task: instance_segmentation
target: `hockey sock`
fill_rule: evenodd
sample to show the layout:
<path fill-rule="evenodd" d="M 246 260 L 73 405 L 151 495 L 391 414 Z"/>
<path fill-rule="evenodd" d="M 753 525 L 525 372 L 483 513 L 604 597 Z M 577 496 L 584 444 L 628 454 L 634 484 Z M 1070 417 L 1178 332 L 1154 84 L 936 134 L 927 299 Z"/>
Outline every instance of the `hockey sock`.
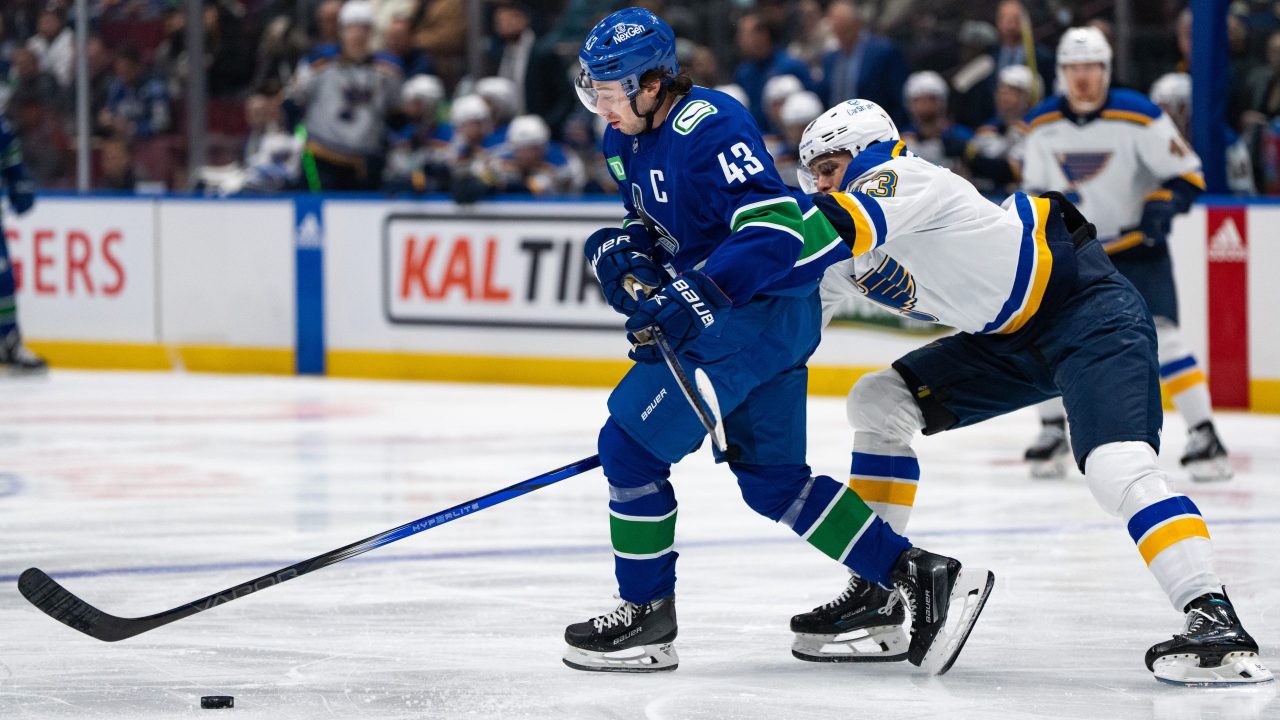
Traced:
<path fill-rule="evenodd" d="M 1178 612 L 1192 599 L 1208 592 L 1219 592 L 1222 584 L 1213 568 L 1211 544 L 1207 527 L 1197 507 L 1188 497 L 1171 492 L 1157 463 L 1154 449 L 1144 442 L 1120 442 L 1103 445 L 1092 451 L 1086 461 L 1085 473 L 1094 497 L 1105 510 L 1124 519 L 1129 533 L 1144 560 Z"/>
<path fill-rule="evenodd" d="M 3 235 L 0 233 L 0 340 L 6 337 L 16 328 L 16 291 L 14 274 Z"/>
<path fill-rule="evenodd" d="M 1213 418 L 1206 377 L 1193 354 L 1189 352 L 1177 326 L 1162 318 L 1157 323 L 1157 332 L 1161 382 L 1164 393 L 1172 402 L 1190 429 Z"/>
<path fill-rule="evenodd" d="M 599 449 L 603 470 L 609 484 L 610 535 L 615 557 L 615 571 L 621 599 L 638 604 L 674 594 L 677 553 L 673 549 L 677 506 L 674 490 L 668 480 L 670 466 L 647 451 L 610 418 L 602 429 L 599 438 Z"/>
<path fill-rule="evenodd" d="M 873 511 L 899 533 L 904 532 L 913 506 L 920 474 L 919 462 L 911 448 L 874 433 L 858 432 L 855 436 L 850 469 L 849 486 Z"/>
<path fill-rule="evenodd" d="M 815 476 L 810 479 L 780 521 L 788 525 L 807 542 L 825 554 L 840 562 L 865 579 L 889 587 L 891 569 L 899 555 L 911 546 L 908 540 L 897 533 L 883 520 L 851 489 L 827 476 Z"/>

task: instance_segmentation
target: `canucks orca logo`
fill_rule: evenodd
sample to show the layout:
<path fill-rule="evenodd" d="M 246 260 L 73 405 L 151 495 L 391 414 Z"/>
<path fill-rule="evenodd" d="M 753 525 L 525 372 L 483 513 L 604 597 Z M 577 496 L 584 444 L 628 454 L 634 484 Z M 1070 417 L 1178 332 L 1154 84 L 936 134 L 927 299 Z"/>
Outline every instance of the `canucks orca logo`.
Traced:
<path fill-rule="evenodd" d="M 876 268 L 859 277 L 853 279 L 857 287 L 871 300 L 909 318 L 929 322 L 937 322 L 938 318 L 914 309 L 917 301 L 914 279 L 908 270 L 891 257 L 886 256 L 883 262 Z"/>
<path fill-rule="evenodd" d="M 644 226 L 657 235 L 656 241 L 670 256 L 674 257 L 680 249 L 679 241 L 659 222 L 649 214 L 645 208 L 643 192 L 638 184 L 632 182 L 631 189 L 633 204 L 637 212 L 642 217 Z"/>
<path fill-rule="evenodd" d="M 1057 158 L 1066 178 L 1073 186 L 1081 184 L 1095 177 L 1105 168 L 1113 153 L 1109 151 L 1090 151 L 1088 152 L 1075 152 L 1058 154 Z"/>

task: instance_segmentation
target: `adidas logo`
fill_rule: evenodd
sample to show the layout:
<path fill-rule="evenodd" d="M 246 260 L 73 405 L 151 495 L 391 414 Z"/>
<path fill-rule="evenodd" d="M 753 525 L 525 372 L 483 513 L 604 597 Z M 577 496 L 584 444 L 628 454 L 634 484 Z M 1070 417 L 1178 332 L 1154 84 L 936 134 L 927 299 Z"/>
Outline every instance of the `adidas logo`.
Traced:
<path fill-rule="evenodd" d="M 1246 262 L 1248 258 L 1248 252 L 1236 223 L 1233 218 L 1227 217 L 1221 224 L 1210 240 L 1207 252 L 1209 261 L 1220 262 Z"/>

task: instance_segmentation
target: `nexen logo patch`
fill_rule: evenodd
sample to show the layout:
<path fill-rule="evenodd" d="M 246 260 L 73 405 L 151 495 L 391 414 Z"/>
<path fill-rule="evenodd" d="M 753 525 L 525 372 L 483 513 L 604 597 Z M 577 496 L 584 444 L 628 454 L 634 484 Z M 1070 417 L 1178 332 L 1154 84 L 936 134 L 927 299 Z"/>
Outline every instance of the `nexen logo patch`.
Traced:
<path fill-rule="evenodd" d="M 636 24 L 630 24 L 620 23 L 614 26 L 614 44 L 619 43 L 643 33 L 645 29 L 643 26 Z"/>

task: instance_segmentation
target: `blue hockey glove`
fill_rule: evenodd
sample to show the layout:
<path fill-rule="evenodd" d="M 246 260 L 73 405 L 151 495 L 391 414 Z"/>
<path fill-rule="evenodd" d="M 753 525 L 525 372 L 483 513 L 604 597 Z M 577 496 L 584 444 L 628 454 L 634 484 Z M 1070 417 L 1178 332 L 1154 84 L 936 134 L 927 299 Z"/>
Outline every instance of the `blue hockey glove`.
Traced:
<path fill-rule="evenodd" d="M 603 228 L 590 235 L 584 247 L 584 252 L 596 275 L 605 298 L 612 308 L 627 316 L 634 314 L 647 294 L 662 285 L 668 276 L 648 253 L 651 248 L 647 232 L 641 227 L 631 229 Z"/>
<path fill-rule="evenodd" d="M 661 329 L 673 351 L 679 352 L 690 344 L 705 330 L 723 321 L 732 305 L 731 299 L 721 291 L 709 277 L 700 272 L 690 271 L 679 276 L 642 303 L 626 323 L 628 338 L 634 344 L 629 356 L 634 361 L 653 364 L 663 362 L 658 348 L 643 330 L 655 325 Z"/>
<path fill-rule="evenodd" d="M 1143 212 L 1138 227 L 1146 238 L 1146 242 L 1153 245 L 1161 245 L 1165 243 L 1171 229 L 1172 220 L 1177 213 L 1174 203 L 1168 200 L 1151 200 L 1144 205 Z"/>

